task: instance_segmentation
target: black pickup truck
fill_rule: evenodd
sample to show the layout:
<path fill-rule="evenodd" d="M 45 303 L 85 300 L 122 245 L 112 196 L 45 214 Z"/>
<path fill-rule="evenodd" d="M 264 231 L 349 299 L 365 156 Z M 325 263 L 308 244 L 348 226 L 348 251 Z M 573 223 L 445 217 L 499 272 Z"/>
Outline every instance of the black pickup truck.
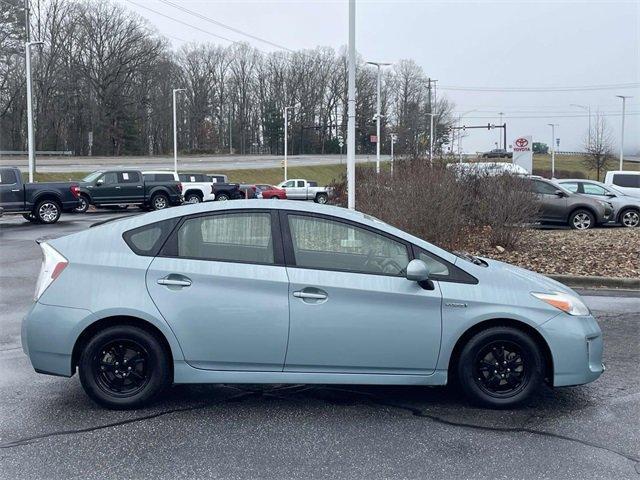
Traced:
<path fill-rule="evenodd" d="M 73 211 L 79 204 L 79 189 L 76 183 L 64 182 L 23 183 L 21 171 L 16 167 L 0 167 L 0 215 L 15 214 L 22 214 L 24 218 L 34 223 L 52 224 L 58 221 L 62 212 Z"/>
<path fill-rule="evenodd" d="M 151 181 L 145 180 L 141 171 L 133 169 L 121 169 L 116 170 L 99 170 L 88 175 L 78 183 L 80 191 L 80 204 L 76 210 L 79 214 L 85 212 L 89 206 L 102 207 L 129 205 L 137 205 L 145 209 L 159 210 L 174 205 L 181 205 L 183 200 L 181 183 L 176 180 Z"/>

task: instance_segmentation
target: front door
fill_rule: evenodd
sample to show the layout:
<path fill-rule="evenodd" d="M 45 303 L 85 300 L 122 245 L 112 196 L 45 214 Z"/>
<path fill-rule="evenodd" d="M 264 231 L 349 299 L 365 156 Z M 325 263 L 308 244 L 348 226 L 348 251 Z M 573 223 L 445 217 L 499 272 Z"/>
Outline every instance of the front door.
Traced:
<path fill-rule="evenodd" d="M 147 288 L 155 304 L 175 334 L 181 346 L 187 362 L 194 367 L 214 370 L 281 371 L 284 362 L 289 324 L 288 281 L 277 231 L 277 218 L 267 210 L 213 213 L 187 218 L 173 234 L 158 257 L 153 260 L 147 272 Z"/>
<path fill-rule="evenodd" d="M 118 172 L 106 172 L 98 178 L 94 183 L 88 187 L 90 190 L 93 203 L 101 204 L 108 203 L 115 203 L 118 199 Z"/>
<path fill-rule="evenodd" d="M 567 218 L 567 201 L 566 196 L 561 196 L 557 194 L 558 189 L 552 185 L 548 183 L 536 180 L 533 181 L 534 190 L 538 196 L 541 206 L 541 220 L 551 222 L 564 222 Z"/>
<path fill-rule="evenodd" d="M 0 168 L 0 202 L 5 211 L 20 211 L 25 208 L 24 197 L 24 189 L 17 176 L 16 171 L 12 168 Z"/>
<path fill-rule="evenodd" d="M 140 203 L 144 202 L 144 185 L 141 173 L 137 171 L 124 171 L 122 172 L 118 172 L 118 183 L 117 187 L 119 200 L 124 203 Z"/>
<path fill-rule="evenodd" d="M 441 326 L 441 295 L 438 282 L 433 282 L 433 289 L 429 290 L 403 277 L 410 258 L 409 244 L 384 234 L 328 217 L 288 213 L 289 233 L 286 247 L 293 257 L 287 261 L 296 265 L 286 267 L 289 277 L 290 323 L 289 344 L 284 371 L 302 372 L 429 375 L 435 370 L 440 348 Z"/>

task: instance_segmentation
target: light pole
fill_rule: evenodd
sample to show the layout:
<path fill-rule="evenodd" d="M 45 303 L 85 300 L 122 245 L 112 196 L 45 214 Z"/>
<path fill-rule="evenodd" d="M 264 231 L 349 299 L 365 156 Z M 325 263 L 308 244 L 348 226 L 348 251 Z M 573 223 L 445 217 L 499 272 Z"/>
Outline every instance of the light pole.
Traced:
<path fill-rule="evenodd" d="M 551 150 L 551 179 L 553 179 L 555 175 L 555 127 L 560 125 L 558 124 L 549 123 L 548 126 L 550 126 L 552 131 Z"/>
<path fill-rule="evenodd" d="M 283 108 L 284 112 L 284 180 L 287 181 L 288 179 L 288 110 L 294 108 L 291 106 L 287 106 Z"/>
<path fill-rule="evenodd" d="M 393 175 L 394 159 L 394 144 L 397 138 L 395 133 L 391 133 L 390 137 L 391 139 L 391 158 L 390 167 L 391 175 Z"/>
<path fill-rule="evenodd" d="M 355 0 L 349 0 L 349 24 L 348 47 L 348 116 L 347 139 L 347 172 L 348 206 L 349 209 L 355 209 L 355 122 L 356 118 L 355 93 L 355 77 L 356 63 L 355 40 L 355 23 L 356 7 Z"/>
<path fill-rule="evenodd" d="M 429 158 L 430 164 L 433 164 L 433 157 L 434 135 L 434 115 L 435 115 L 433 112 L 426 114 L 430 116 L 430 137 L 429 154 Z"/>
<path fill-rule="evenodd" d="M 621 130 L 620 153 L 619 166 L 619 170 L 623 170 L 624 148 L 624 135 L 625 123 L 626 103 L 626 99 L 631 98 L 631 96 L 617 95 L 615 96 L 622 99 L 622 117 Z"/>
<path fill-rule="evenodd" d="M 32 91 L 31 68 L 31 47 L 34 45 L 39 45 L 45 43 L 41 41 L 34 42 L 25 42 L 25 49 L 26 71 L 27 100 L 28 146 L 29 181 L 30 183 L 34 181 L 35 167 L 35 146 L 33 120 L 32 101 Z"/>
<path fill-rule="evenodd" d="M 381 115 L 381 67 L 391 65 L 390 63 L 374 62 L 370 62 L 372 61 L 366 63 L 377 67 L 377 96 L 376 121 L 376 133 L 377 137 L 376 146 L 376 173 L 380 173 L 380 131 L 381 127 L 380 123 Z"/>
<path fill-rule="evenodd" d="M 174 171 L 176 174 L 178 170 L 177 167 L 178 152 L 177 137 L 177 125 L 176 102 L 176 92 L 181 92 L 187 90 L 183 88 L 179 88 L 177 89 L 173 89 L 172 93 L 173 107 L 173 129 L 174 163 Z"/>
<path fill-rule="evenodd" d="M 591 122 L 591 112 L 590 105 L 584 106 L 586 105 L 574 104 L 570 104 L 570 106 L 571 106 L 583 109 L 587 111 L 588 113 L 588 146 L 590 149 L 592 141 Z"/>
<path fill-rule="evenodd" d="M 465 112 L 458 116 L 458 149 L 459 163 L 463 162 L 462 161 L 461 146 L 461 142 L 462 136 L 460 132 L 462 118 L 467 114 L 475 112 L 478 109 L 474 109 Z"/>

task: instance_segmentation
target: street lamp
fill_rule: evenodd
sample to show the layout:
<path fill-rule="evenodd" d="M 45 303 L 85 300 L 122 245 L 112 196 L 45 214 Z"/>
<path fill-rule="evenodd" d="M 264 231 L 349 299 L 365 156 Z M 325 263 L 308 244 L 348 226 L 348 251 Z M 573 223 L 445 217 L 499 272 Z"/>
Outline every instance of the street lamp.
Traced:
<path fill-rule="evenodd" d="M 391 139 L 391 160 L 390 165 L 391 175 L 393 175 L 394 157 L 394 144 L 397 139 L 397 135 L 395 133 L 391 133 L 390 137 Z"/>
<path fill-rule="evenodd" d="M 548 126 L 550 126 L 552 131 L 551 150 L 551 179 L 553 179 L 555 175 L 555 127 L 560 125 L 558 124 L 549 123 Z"/>
<path fill-rule="evenodd" d="M 288 110 L 294 108 L 291 106 L 287 106 L 283 108 L 284 112 L 284 180 L 287 181 L 288 179 Z"/>
<path fill-rule="evenodd" d="M 626 99 L 631 98 L 631 96 L 617 95 L 615 96 L 622 99 L 622 115 L 621 134 L 620 149 L 619 170 L 623 170 L 624 145 L 624 133 L 625 123 L 626 103 Z"/>
<path fill-rule="evenodd" d="M 178 168 L 177 170 L 177 158 L 178 154 L 177 145 L 177 127 L 176 104 L 176 93 L 181 92 L 187 90 L 184 88 L 179 88 L 177 89 L 173 89 L 172 93 L 173 107 L 173 129 L 174 163 L 174 171 L 177 175 Z"/>
<path fill-rule="evenodd" d="M 433 164 L 433 156 L 434 134 L 434 117 L 435 113 L 431 112 L 426 114 L 430 116 L 430 137 L 429 154 L 429 158 L 430 164 Z"/>
<path fill-rule="evenodd" d="M 29 181 L 30 183 L 34 181 L 35 167 L 35 146 L 33 122 L 32 99 L 31 61 L 31 47 L 35 45 L 40 45 L 45 43 L 41 41 L 37 41 L 33 42 L 25 42 L 26 69 L 27 97 L 28 149 Z"/>
<path fill-rule="evenodd" d="M 462 118 L 466 115 L 473 112 L 477 111 L 477 109 L 473 109 L 465 112 L 458 116 L 458 149 L 459 163 L 463 162 L 462 161 L 461 146 L 461 141 L 462 137 L 460 133 L 461 123 Z M 452 143 L 452 149 L 453 147 L 453 141 Z"/>
<path fill-rule="evenodd" d="M 374 62 L 367 62 L 367 64 L 374 65 L 377 67 L 377 105 L 375 118 L 376 118 L 377 137 L 376 146 L 376 173 L 380 173 L 380 133 L 381 125 L 380 127 L 381 109 L 381 67 L 391 65 L 390 63 Z"/>
<path fill-rule="evenodd" d="M 585 105 L 575 104 L 570 104 L 570 106 L 571 106 L 583 109 L 587 111 L 588 113 L 588 145 L 590 149 L 592 142 L 591 120 L 591 112 L 590 105 L 584 106 Z"/>

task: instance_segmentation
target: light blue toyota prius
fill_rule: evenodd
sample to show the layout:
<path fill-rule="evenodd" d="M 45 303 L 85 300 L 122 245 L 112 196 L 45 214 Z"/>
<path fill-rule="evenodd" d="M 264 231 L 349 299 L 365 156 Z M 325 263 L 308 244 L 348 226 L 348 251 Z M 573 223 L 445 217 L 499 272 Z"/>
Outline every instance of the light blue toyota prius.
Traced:
<path fill-rule="evenodd" d="M 544 276 L 494 260 L 449 252 L 366 215 L 332 206 L 286 201 L 242 200 L 184 206 L 104 223 L 79 233 L 41 243 L 44 258 L 36 290 L 36 300 L 21 326 L 23 348 L 37 372 L 70 377 L 78 370 L 82 386 L 92 399 L 109 408 L 132 408 L 148 403 L 172 383 L 265 383 L 443 385 L 455 380 L 472 401 L 488 407 L 510 407 L 524 401 L 546 381 L 552 387 L 591 383 L 603 373 L 601 329 L 576 292 Z"/>

